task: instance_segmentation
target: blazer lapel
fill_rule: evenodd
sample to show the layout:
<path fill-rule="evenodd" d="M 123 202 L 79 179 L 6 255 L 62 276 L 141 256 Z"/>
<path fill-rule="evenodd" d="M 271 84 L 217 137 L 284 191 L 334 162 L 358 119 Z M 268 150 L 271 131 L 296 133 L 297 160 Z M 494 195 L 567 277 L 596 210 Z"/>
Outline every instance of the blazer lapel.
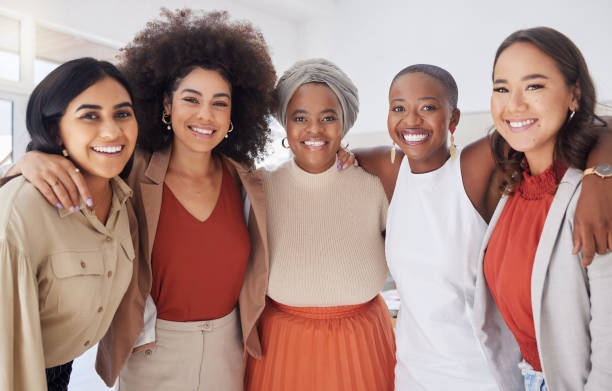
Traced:
<path fill-rule="evenodd" d="M 143 202 L 144 214 L 146 220 L 147 248 L 146 259 L 150 262 L 152 253 L 152 249 L 157 229 L 158 222 L 161 209 L 164 179 L 168 168 L 171 154 L 171 145 L 161 150 L 154 152 L 145 171 L 144 176 L 140 184 L 139 184 Z"/>
<path fill-rule="evenodd" d="M 547 215 L 535 256 L 532 270 L 531 287 L 531 294 L 532 310 L 538 346 L 541 346 L 540 335 L 540 328 L 541 324 L 540 319 L 542 302 L 545 280 L 555 244 L 569 203 L 581 180 L 581 171 L 570 168 L 563 177 L 558 187 L 554 198 Z"/>

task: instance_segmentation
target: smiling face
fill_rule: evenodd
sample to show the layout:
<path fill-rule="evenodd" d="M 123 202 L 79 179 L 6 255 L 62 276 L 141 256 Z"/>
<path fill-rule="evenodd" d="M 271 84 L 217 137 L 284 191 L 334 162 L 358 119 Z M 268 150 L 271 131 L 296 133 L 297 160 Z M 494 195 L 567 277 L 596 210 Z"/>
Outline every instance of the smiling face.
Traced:
<path fill-rule="evenodd" d="M 320 173 L 328 169 L 334 164 L 336 156 L 342 137 L 343 122 L 342 117 L 342 107 L 336 95 L 327 85 L 320 83 L 308 83 L 299 87 L 293 95 L 287 106 L 287 138 L 291 149 L 295 155 L 294 159 L 298 166 L 309 173 Z"/>
<path fill-rule="evenodd" d="M 68 104 L 59 123 L 59 136 L 64 147 L 75 164 L 79 167 L 86 179 L 99 178 L 107 180 L 119 174 L 127 163 L 134 149 L 138 132 L 138 128 L 129 94 L 121 84 L 114 79 L 107 77 L 97 82 L 78 95 Z"/>
<path fill-rule="evenodd" d="M 451 110 L 445 88 L 439 81 L 424 73 L 416 72 L 403 74 L 395 80 L 390 89 L 389 98 L 388 130 L 392 139 L 402 150 L 410 161 L 411 172 L 420 173 L 432 171 L 442 166 L 448 157 L 449 153 L 446 141 L 449 127 L 457 125 L 459 118 L 459 110 Z"/>
<path fill-rule="evenodd" d="M 532 44 L 520 42 L 511 45 L 499 55 L 493 73 L 494 85 L 491 100 L 491 113 L 496 129 L 514 150 L 524 152 L 533 174 L 541 173 L 552 164 L 554 148 L 557 134 L 567 120 L 568 110 L 574 110 L 578 108 L 579 89 L 575 86 L 567 86 L 564 78 L 553 59 Z"/>
<path fill-rule="evenodd" d="M 174 148 L 185 149 L 193 152 L 208 153 L 222 141 L 230 126 L 231 114 L 231 89 L 229 83 L 216 71 L 197 67 L 181 80 L 172 95 L 172 100 L 166 99 L 164 106 L 165 113 L 171 114 L 172 127 L 174 134 Z"/>

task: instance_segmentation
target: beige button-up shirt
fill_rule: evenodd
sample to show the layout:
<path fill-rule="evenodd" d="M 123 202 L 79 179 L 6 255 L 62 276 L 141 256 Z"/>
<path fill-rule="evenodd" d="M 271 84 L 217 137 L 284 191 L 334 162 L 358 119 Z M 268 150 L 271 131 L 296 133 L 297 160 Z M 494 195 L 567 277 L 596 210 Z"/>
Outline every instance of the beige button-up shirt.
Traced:
<path fill-rule="evenodd" d="M 126 202 L 131 195 L 131 189 L 119 178 L 112 178 L 111 183 L 113 192 L 111 208 L 105 225 L 83 205 L 78 213 L 52 207 L 34 187 L 21 176 L 10 181 L 0 189 L 0 390 L 47 390 L 45 368 L 63 364 L 77 357 L 100 340 L 107 330 L 132 277 L 134 253 L 130 232 Z"/>

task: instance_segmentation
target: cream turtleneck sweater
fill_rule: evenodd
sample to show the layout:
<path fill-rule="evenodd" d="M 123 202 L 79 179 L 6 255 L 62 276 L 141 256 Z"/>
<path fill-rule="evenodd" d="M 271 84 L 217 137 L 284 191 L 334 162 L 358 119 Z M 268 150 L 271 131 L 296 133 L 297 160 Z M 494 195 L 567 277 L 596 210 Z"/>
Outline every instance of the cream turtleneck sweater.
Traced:
<path fill-rule="evenodd" d="M 367 173 L 363 169 L 353 167 L 338 173 L 335 164 L 325 172 L 318 174 L 311 174 L 298 167 L 293 159 L 273 171 L 264 173 L 264 183 L 266 198 L 268 237 L 270 253 L 270 269 L 268 294 L 274 301 L 293 306 L 310 306 L 319 307 L 357 304 L 367 302 L 377 295 L 382 287 L 388 273 L 385 257 L 384 240 L 382 233 L 385 229 L 388 204 L 383 188 L 378 178 Z"/>

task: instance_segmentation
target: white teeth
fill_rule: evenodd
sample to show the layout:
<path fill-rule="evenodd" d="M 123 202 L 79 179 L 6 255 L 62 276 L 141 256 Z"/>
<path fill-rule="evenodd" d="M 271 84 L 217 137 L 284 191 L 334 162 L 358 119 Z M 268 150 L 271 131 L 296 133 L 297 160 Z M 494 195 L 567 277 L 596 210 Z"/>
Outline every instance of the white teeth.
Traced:
<path fill-rule="evenodd" d="M 509 121 L 510 126 L 514 128 L 517 128 L 526 126 L 531 124 L 535 122 L 535 120 L 531 119 L 530 120 L 518 121 L 519 122 Z"/>
<path fill-rule="evenodd" d="M 194 127 L 191 127 L 191 131 L 192 130 L 197 133 L 207 135 L 211 135 L 213 132 L 213 130 L 203 129 L 198 128 Z"/>
<path fill-rule="evenodd" d="M 313 141 L 307 140 L 309 141 L 304 141 L 304 144 L 308 146 L 313 146 L 317 147 L 325 145 L 325 142 L 321 141 Z"/>
<path fill-rule="evenodd" d="M 426 134 L 403 134 L 403 137 L 405 141 L 412 142 L 416 142 L 421 141 L 428 137 L 428 135 Z"/>
<path fill-rule="evenodd" d="M 108 154 L 120 152 L 123 148 L 124 147 L 120 145 L 118 146 L 93 146 L 92 149 L 97 152 L 106 153 L 110 153 Z"/>

